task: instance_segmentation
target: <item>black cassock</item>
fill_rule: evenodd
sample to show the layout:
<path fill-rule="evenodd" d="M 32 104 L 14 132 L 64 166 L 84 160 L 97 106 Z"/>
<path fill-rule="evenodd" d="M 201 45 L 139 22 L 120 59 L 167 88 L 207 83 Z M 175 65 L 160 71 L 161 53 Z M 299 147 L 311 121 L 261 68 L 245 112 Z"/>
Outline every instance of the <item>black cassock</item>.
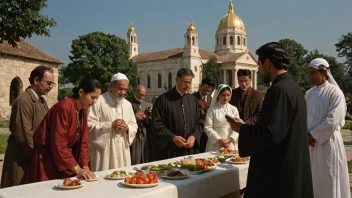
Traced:
<path fill-rule="evenodd" d="M 286 198 L 309 198 L 313 197 L 313 192 L 308 144 L 307 115 L 306 102 L 302 91 L 290 74 L 286 72 L 278 76 L 273 82 L 266 94 L 260 115 L 256 124 L 252 126 L 242 125 L 239 136 L 239 153 L 241 157 L 251 156 L 245 193 L 245 198 L 265 197 Z"/>
<path fill-rule="evenodd" d="M 141 110 L 143 112 L 147 115 L 146 119 L 141 121 L 137 121 L 138 128 L 137 131 L 136 135 L 130 147 L 131 160 L 131 164 L 133 165 L 138 164 L 145 163 L 150 161 L 150 150 L 149 146 L 148 141 L 150 138 L 150 129 L 149 122 L 150 124 L 150 119 L 148 115 L 148 107 L 152 107 L 150 106 L 152 105 L 144 101 L 137 101 L 133 95 L 129 101 L 131 102 L 133 109 L 134 113 L 135 113 Z"/>
<path fill-rule="evenodd" d="M 153 154 L 154 160 L 158 160 L 167 159 L 175 157 L 198 153 L 197 145 L 200 141 L 201 131 L 203 126 L 197 99 L 191 94 L 186 94 L 182 96 L 177 92 L 175 86 L 174 88 L 159 96 L 153 106 L 152 117 L 153 121 L 152 138 Z M 192 148 L 179 148 L 172 140 L 174 136 L 181 136 L 187 140 L 188 137 L 193 135 L 196 139 L 195 146 Z"/>

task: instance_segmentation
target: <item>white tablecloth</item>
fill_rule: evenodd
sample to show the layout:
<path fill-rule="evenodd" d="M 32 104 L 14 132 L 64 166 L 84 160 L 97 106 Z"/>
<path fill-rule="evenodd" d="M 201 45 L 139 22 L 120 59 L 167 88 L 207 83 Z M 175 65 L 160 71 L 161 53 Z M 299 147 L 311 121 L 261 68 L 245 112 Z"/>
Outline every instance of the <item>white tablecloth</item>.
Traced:
<path fill-rule="evenodd" d="M 14 187 L 6 188 L 0 190 L 0 198 L 22 198 L 26 197 L 45 198 L 76 198 L 80 197 L 107 198 L 125 197 L 162 198 L 174 198 L 178 197 L 187 198 L 205 197 L 209 198 L 214 197 L 220 197 L 241 189 L 245 187 L 247 178 L 248 164 L 235 164 L 223 163 L 218 165 L 216 169 L 199 175 L 192 175 L 188 178 L 183 180 L 168 180 L 162 179 L 158 186 L 150 188 L 129 188 L 120 183 L 124 180 L 106 180 L 102 178 L 106 175 L 109 174 L 114 170 L 95 172 L 100 178 L 100 180 L 95 182 L 84 182 L 84 186 L 81 188 L 73 190 L 63 190 L 57 189 L 54 185 L 63 183 L 63 180 L 54 180 L 23 185 Z M 179 157 L 166 160 L 148 163 L 147 164 L 164 164 L 185 158 L 183 157 Z M 214 157 L 214 155 L 210 153 L 203 153 L 201 154 L 194 155 L 195 158 L 201 158 Z M 133 171 L 133 167 L 142 167 L 144 164 L 118 169 L 119 170 Z"/>

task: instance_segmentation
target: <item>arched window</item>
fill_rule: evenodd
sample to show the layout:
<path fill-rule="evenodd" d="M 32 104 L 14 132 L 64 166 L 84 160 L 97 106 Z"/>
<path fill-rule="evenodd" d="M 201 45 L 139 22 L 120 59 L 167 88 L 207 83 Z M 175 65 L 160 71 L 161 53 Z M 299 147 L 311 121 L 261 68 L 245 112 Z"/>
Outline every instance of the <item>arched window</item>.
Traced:
<path fill-rule="evenodd" d="M 11 82 L 10 87 L 10 98 L 9 103 L 11 107 L 14 101 L 23 91 L 23 85 L 21 79 L 19 77 L 15 77 Z"/>
<path fill-rule="evenodd" d="M 139 86 L 140 84 L 140 77 L 137 77 L 137 82 Z"/>
<path fill-rule="evenodd" d="M 191 44 L 191 40 L 190 36 L 187 36 L 187 45 L 190 45 Z"/>
<path fill-rule="evenodd" d="M 246 38 L 243 38 L 243 45 L 246 46 Z"/>
<path fill-rule="evenodd" d="M 230 45 L 233 45 L 233 36 L 230 36 Z"/>
<path fill-rule="evenodd" d="M 196 73 L 197 71 L 197 66 L 194 66 L 194 69 Z"/>
<path fill-rule="evenodd" d="M 216 45 L 219 46 L 219 38 L 217 37 L 216 41 Z"/>
<path fill-rule="evenodd" d="M 168 77 L 168 89 L 171 89 L 172 87 L 172 74 L 173 73 L 169 72 Z"/>
<path fill-rule="evenodd" d="M 226 37 L 223 37 L 223 45 L 226 45 Z"/>
<path fill-rule="evenodd" d="M 195 45 L 195 37 L 192 37 L 192 45 Z"/>
<path fill-rule="evenodd" d="M 133 36 L 130 36 L 130 41 L 133 42 Z"/>
<path fill-rule="evenodd" d="M 240 45 L 240 36 L 237 36 L 237 45 Z"/>
<path fill-rule="evenodd" d="M 158 88 L 162 88 L 162 79 L 161 74 L 158 74 Z"/>
<path fill-rule="evenodd" d="M 134 43 L 138 42 L 136 41 L 136 37 L 134 37 Z"/>
<path fill-rule="evenodd" d="M 151 88 L 151 86 L 150 75 L 147 75 L 147 88 Z"/>

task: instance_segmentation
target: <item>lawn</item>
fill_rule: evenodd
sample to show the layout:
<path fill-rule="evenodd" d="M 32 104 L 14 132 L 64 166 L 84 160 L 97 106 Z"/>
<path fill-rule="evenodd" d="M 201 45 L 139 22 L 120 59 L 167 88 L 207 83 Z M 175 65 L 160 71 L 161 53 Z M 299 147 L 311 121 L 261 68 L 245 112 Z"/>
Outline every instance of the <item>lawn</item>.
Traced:
<path fill-rule="evenodd" d="M 7 134 L 0 134 L 0 154 L 5 154 L 5 151 L 7 146 L 7 142 L 9 135 Z"/>

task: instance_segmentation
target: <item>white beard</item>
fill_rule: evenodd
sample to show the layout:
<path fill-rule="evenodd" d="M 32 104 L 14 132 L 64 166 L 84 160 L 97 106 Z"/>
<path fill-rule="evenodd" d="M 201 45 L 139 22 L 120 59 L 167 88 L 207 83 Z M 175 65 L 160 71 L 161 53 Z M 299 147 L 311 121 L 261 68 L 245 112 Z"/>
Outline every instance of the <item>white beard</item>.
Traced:
<path fill-rule="evenodd" d="M 120 96 L 118 96 L 114 98 L 117 105 L 122 105 L 124 98 L 124 96 L 118 97 Z"/>

